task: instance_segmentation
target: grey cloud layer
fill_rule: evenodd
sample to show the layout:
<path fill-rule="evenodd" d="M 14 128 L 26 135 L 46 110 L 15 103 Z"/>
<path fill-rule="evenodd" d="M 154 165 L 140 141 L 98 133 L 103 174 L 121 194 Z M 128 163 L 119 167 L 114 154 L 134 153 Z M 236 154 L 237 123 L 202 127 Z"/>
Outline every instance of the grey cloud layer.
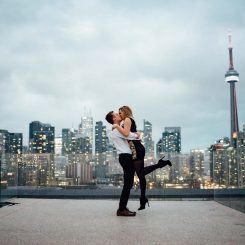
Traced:
<path fill-rule="evenodd" d="M 23 132 L 27 139 L 29 122 L 33 120 L 48 122 L 54 125 L 58 135 L 63 127 L 78 126 L 84 107 L 90 108 L 95 120 L 103 120 L 106 112 L 125 104 L 132 106 L 139 128 L 142 126 L 142 119 L 147 119 L 152 122 L 154 139 L 158 140 L 165 126 L 181 126 L 184 150 L 188 151 L 192 147 L 206 147 L 218 138 L 229 134 L 229 87 L 224 81 L 224 74 L 228 68 L 227 31 L 230 27 L 233 35 L 235 68 L 239 71 L 241 81 L 237 86 L 239 117 L 240 124 L 245 122 L 245 113 L 243 109 L 245 87 L 244 65 L 245 49 L 243 44 L 245 40 L 244 28 L 245 22 L 243 1 L 235 1 L 231 3 L 227 1 L 171 1 L 132 1 L 119 2 L 115 1 L 0 1 L 0 31 L 1 35 L 0 46 L 1 61 L 0 78 L 0 128 Z"/>

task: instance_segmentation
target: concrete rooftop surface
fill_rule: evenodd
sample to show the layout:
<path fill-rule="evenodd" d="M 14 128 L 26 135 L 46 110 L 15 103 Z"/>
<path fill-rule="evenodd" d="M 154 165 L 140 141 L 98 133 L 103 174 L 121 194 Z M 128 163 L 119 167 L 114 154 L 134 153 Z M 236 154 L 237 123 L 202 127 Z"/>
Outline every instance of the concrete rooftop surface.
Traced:
<path fill-rule="evenodd" d="M 20 204 L 12 206 L 6 206 L 0 209 L 0 244 L 3 245 L 56 244 L 67 244 L 71 245 L 75 244 L 107 244 L 127 244 L 125 245 L 145 244 L 149 245 L 156 244 L 176 244 L 197 245 L 202 244 L 221 245 L 225 244 L 234 245 L 238 244 L 245 245 L 245 214 L 220 204 L 214 201 L 160 201 L 150 200 L 150 207 L 147 206 L 145 210 L 138 211 L 139 201 L 134 200 L 130 200 L 128 204 L 129 209 L 137 211 L 137 214 L 135 217 L 120 217 L 116 216 L 116 211 L 118 207 L 118 200 L 85 200 L 63 199 L 25 199 L 18 198 L 11 201 Z"/>

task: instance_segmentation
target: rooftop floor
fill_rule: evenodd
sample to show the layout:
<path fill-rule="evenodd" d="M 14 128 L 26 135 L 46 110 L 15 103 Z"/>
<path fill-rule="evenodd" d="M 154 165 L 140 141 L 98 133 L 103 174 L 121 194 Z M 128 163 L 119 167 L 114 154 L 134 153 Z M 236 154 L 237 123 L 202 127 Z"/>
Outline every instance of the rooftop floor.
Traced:
<path fill-rule="evenodd" d="M 144 210 L 138 211 L 136 217 L 117 217 L 116 212 L 118 205 L 118 200 L 85 200 L 63 199 L 23 199 L 19 198 L 12 201 L 20 204 L 12 206 L 6 206 L 0 209 L 0 245 L 57 244 L 67 244 L 71 245 L 76 244 L 124 244 L 128 245 L 145 244 L 165 244 L 169 245 L 174 244 L 186 244 L 190 245 L 213 244 L 211 245 L 226 244 L 233 245 L 244 244 L 245 238 L 245 214 L 222 205 L 213 201 L 150 201 L 150 206 Z M 129 210 L 137 210 L 140 202 L 133 200 L 128 203 Z"/>

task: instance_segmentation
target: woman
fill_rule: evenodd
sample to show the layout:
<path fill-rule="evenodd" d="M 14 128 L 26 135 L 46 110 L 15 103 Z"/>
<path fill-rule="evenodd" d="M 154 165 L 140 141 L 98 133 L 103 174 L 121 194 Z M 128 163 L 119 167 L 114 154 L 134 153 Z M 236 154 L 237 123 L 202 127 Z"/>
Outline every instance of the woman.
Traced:
<path fill-rule="evenodd" d="M 147 202 L 149 207 L 149 203 L 148 200 L 145 195 L 146 191 L 146 182 L 145 175 L 150 173 L 156 169 L 161 168 L 167 165 L 171 166 L 172 165 L 170 161 L 165 161 L 161 159 L 159 160 L 158 164 L 153 165 L 146 167 L 144 167 L 145 148 L 139 140 L 129 140 L 129 145 L 132 152 L 132 157 L 135 170 L 139 180 L 141 190 L 140 203 L 140 207 L 137 209 L 140 210 L 145 209 L 145 206 Z M 122 106 L 119 110 L 119 114 L 123 120 L 123 124 L 120 126 L 116 124 L 113 125 L 113 128 L 117 128 L 121 134 L 125 136 L 126 137 L 128 137 L 129 133 L 132 132 L 137 132 L 136 124 L 133 118 L 133 114 L 131 109 L 127 106 Z"/>

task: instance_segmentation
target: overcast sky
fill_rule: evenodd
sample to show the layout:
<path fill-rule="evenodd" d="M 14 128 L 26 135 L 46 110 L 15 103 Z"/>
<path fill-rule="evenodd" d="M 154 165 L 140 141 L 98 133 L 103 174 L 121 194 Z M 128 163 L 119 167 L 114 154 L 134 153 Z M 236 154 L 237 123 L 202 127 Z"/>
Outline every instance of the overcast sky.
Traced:
<path fill-rule="evenodd" d="M 230 135 L 230 118 L 229 85 L 225 83 L 224 76 L 228 68 L 228 43 L 227 32 L 231 29 L 235 69 L 240 73 L 240 82 L 236 84 L 240 131 L 245 121 L 245 58 L 245 5 L 243 0 L 228 1 L 224 0 L 177 1 L 137 0 L 132 1 L 80 0 L 0 0 L 0 129 L 5 129 L 11 132 L 23 132 L 25 145 L 29 136 L 29 122 L 36 120 L 55 126 L 57 137 L 63 128 L 77 128 L 85 109 L 90 110 L 95 122 L 101 120 L 109 127 L 103 118 L 109 110 L 116 110 L 124 104 L 132 107 L 139 130 L 143 125 L 144 118 L 153 124 L 153 139 L 157 142 L 166 126 L 180 126 L 182 131 L 182 148 L 184 153 L 194 148 L 206 148 L 220 138 Z"/>

